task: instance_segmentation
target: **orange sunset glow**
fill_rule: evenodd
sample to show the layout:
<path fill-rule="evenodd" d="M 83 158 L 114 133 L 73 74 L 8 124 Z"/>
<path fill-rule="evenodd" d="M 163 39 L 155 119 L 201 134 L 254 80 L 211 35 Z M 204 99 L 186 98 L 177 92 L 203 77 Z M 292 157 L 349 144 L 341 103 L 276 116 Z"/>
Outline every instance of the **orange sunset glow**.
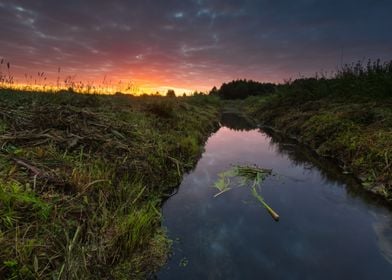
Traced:
<path fill-rule="evenodd" d="M 392 0 L 8 0 L 0 0 L 0 279 L 73 280 L 185 280 L 303 280 L 392 280 L 392 33 Z"/>
<path fill-rule="evenodd" d="M 177 94 L 188 93 L 196 90 L 207 91 L 223 82 L 239 78 L 253 79 L 263 82 L 281 82 L 287 79 L 313 75 L 317 72 L 334 71 L 339 65 L 367 57 L 388 58 L 390 36 L 381 31 L 377 33 L 372 32 L 378 25 L 383 26 L 389 19 L 385 9 L 374 7 L 374 12 L 379 20 L 368 24 L 364 21 L 357 21 L 354 13 L 345 13 L 353 8 L 349 3 L 339 5 L 339 13 L 334 13 L 334 4 L 308 4 L 304 3 L 284 5 L 252 1 L 245 4 L 240 1 L 147 1 L 116 1 L 114 5 L 109 1 L 75 1 L 61 3 L 48 1 L 0 1 L 0 36 L 4 38 L 0 48 L 0 57 L 12 64 L 8 73 L 3 65 L 2 72 L 12 76 L 15 86 L 29 85 L 49 88 L 59 85 L 65 87 L 64 81 L 71 76 L 73 82 L 113 91 L 129 91 L 129 84 L 133 84 L 131 91 L 152 93 L 165 91 L 169 88 L 175 89 Z M 364 34 L 368 34 L 373 39 L 364 44 L 359 44 Z M 339 22 L 345 22 L 345 29 L 339 28 Z M 297 20 L 292 22 L 293 14 Z M 43 78 L 37 75 L 43 72 Z"/>

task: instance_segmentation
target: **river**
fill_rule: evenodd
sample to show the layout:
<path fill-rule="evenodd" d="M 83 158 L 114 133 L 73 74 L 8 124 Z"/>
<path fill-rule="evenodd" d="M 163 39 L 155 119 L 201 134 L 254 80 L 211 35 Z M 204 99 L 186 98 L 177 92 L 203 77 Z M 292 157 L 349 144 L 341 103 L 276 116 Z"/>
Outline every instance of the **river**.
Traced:
<path fill-rule="evenodd" d="M 355 179 L 348 174 L 344 175 L 334 162 L 318 157 L 305 147 L 261 129 L 253 129 L 243 124 L 229 125 L 225 124 L 207 140 L 204 152 L 196 167 L 184 177 L 177 194 L 168 199 L 163 206 L 163 224 L 173 242 L 172 254 L 167 264 L 157 275 L 158 279 L 331 279 L 392 279 L 392 213 L 389 207 L 366 193 L 362 192 Z M 219 191 L 213 187 L 219 173 L 228 169 L 235 164 L 252 164 L 271 169 L 276 176 L 270 176 L 262 183 L 261 192 L 266 201 L 280 216 L 280 221 L 276 222 L 252 195 L 247 187 L 235 188 L 215 198 L 214 195 Z"/>

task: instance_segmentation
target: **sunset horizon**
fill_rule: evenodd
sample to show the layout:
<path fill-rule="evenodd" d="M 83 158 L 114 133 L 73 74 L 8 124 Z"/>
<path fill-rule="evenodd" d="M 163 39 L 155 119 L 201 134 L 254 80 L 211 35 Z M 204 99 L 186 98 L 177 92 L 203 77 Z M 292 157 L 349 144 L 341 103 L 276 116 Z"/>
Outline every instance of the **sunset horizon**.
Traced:
<path fill-rule="evenodd" d="M 286 80 L 313 76 L 317 73 L 329 74 L 336 71 L 345 64 L 377 59 L 386 60 L 390 59 L 392 40 L 381 27 L 391 23 L 384 3 L 370 4 L 366 1 L 341 3 L 332 1 L 327 4 L 311 1 L 302 1 L 286 3 L 263 1 L 170 1 L 165 3 L 132 1 L 128 2 L 118 1 L 113 5 L 106 1 L 82 2 L 76 1 L 56 3 L 41 0 L 37 1 L 0 1 L 0 35 L 4 41 L 0 50 L 0 57 L 11 64 L 10 72 L 16 84 L 47 85 L 55 86 L 59 77 L 61 82 L 70 77 L 77 83 L 114 88 L 121 91 L 130 83 L 141 92 L 162 92 L 169 88 L 175 89 L 177 93 L 199 91 L 207 92 L 214 86 L 219 87 L 222 83 L 237 79 L 248 79 L 264 82 L 282 83 Z M 44 73 L 43 77 L 38 77 L 39 73 Z M 4 64 L 1 71 L 6 72 Z"/>
<path fill-rule="evenodd" d="M 72 280 L 81 279 L 181 280 L 185 279 L 238 280 L 335 279 L 390 280 L 392 273 L 392 34 L 392 0 L 66 0 L 0 0 L 0 279 Z"/>

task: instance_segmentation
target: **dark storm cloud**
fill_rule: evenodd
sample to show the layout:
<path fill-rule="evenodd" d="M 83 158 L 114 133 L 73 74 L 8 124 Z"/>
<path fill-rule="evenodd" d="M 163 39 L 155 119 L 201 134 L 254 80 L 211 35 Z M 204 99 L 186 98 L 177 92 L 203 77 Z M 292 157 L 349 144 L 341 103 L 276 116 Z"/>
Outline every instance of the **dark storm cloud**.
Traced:
<path fill-rule="evenodd" d="M 154 77 L 163 83 L 186 86 L 196 85 L 209 86 L 228 79 L 244 77 L 262 80 L 280 80 L 302 74 L 309 75 L 321 70 L 333 70 L 340 64 L 342 53 L 345 63 L 365 58 L 392 59 L 392 38 L 390 34 L 392 1 L 353 0 L 349 1 L 321 1 L 311 0 L 289 1 L 249 1 L 229 0 L 205 1 L 201 0 L 137 1 L 58 1 L 40 0 L 10 1 L 0 0 L 0 55 L 9 58 L 22 72 L 31 69 L 54 71 L 59 65 L 70 72 L 75 72 L 85 77 L 98 78 L 107 73 L 118 78 L 135 77 L 141 74 Z"/>

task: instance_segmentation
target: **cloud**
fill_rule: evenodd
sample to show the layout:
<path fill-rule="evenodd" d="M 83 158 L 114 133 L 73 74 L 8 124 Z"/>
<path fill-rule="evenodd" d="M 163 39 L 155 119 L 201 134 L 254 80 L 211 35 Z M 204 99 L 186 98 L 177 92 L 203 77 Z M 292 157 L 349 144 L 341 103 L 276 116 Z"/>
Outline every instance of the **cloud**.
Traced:
<path fill-rule="evenodd" d="M 162 86 L 171 86 L 204 89 L 233 78 L 250 78 L 265 81 L 278 81 L 301 74 L 309 75 L 321 70 L 333 70 L 339 65 L 342 53 L 345 63 L 369 57 L 374 58 L 391 59 L 392 47 L 392 38 L 387 27 L 392 26 L 392 19 L 389 14 L 392 7 L 391 1 L 350 0 L 344 1 L 318 1 L 314 0 L 282 1 L 265 0 L 261 1 L 220 0 L 212 1 L 195 0 L 141 1 L 106 1 L 98 0 L 76 1 L 62 1 L 38 0 L 32 1 L 0 1 L 0 32 L 1 44 L 0 55 L 13 62 L 20 76 L 25 72 L 45 71 L 55 73 L 60 65 L 66 73 L 76 71 L 80 78 L 92 80 L 108 75 L 116 79 L 134 79 Z"/>

